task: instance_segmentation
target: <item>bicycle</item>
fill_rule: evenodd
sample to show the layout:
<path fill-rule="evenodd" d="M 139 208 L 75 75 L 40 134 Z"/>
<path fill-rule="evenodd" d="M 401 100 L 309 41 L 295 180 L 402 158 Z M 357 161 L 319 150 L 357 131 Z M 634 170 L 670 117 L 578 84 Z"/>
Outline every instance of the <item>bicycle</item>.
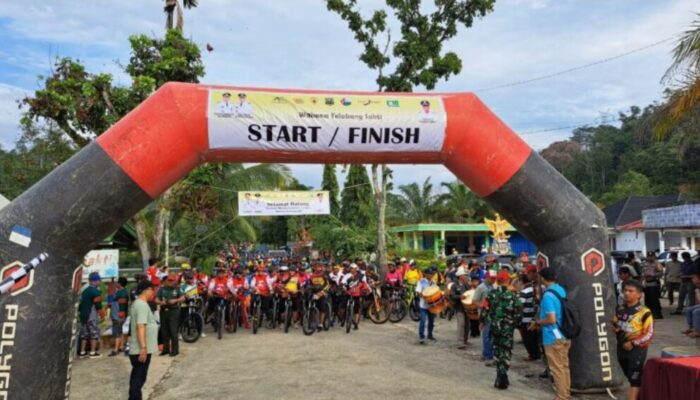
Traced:
<path fill-rule="evenodd" d="M 372 300 L 369 305 L 368 311 L 368 315 L 370 319 L 373 323 L 378 324 L 382 324 L 388 321 L 389 319 L 388 302 L 382 298 L 381 294 L 381 290 L 379 286 L 374 285 L 371 287 L 372 293 Z"/>
<path fill-rule="evenodd" d="M 232 323 L 231 328 L 227 329 L 230 333 L 235 333 L 240 324 L 243 307 L 242 308 L 242 303 L 240 298 L 237 294 L 233 299 L 231 303 L 231 319 Z"/>
<path fill-rule="evenodd" d="M 304 334 L 308 336 L 312 335 L 316 331 L 320 321 L 320 312 L 317 306 L 317 302 L 318 296 L 308 291 L 305 295 L 305 302 L 304 313 L 302 319 L 302 329 Z"/>
<path fill-rule="evenodd" d="M 283 320 L 284 333 L 288 333 L 290 327 L 292 322 L 293 302 L 291 294 L 285 291 L 284 307 Z"/>
<path fill-rule="evenodd" d="M 346 303 L 345 314 L 345 319 L 344 323 L 346 332 L 346 334 L 349 334 L 354 323 L 353 318 L 354 314 L 355 300 L 353 296 L 348 296 L 348 299 Z M 359 326 L 359 321 L 358 324 Z"/>
<path fill-rule="evenodd" d="M 187 310 L 180 327 L 180 333 L 183 339 L 187 343 L 194 343 L 200 338 L 204 323 L 203 317 L 198 311 L 201 300 L 196 297 L 187 300 Z"/>
<path fill-rule="evenodd" d="M 408 285 L 408 291 L 407 295 L 406 300 L 408 307 L 408 313 L 411 319 L 416 322 L 420 320 L 419 296 L 416 296 L 415 289 L 416 285 Z"/>
<path fill-rule="evenodd" d="M 253 334 L 257 334 L 259 328 L 261 328 L 263 315 L 262 314 L 262 300 L 260 294 L 253 294 L 252 311 L 251 313 L 252 317 L 252 330 Z"/>
<path fill-rule="evenodd" d="M 226 303 L 224 298 L 219 298 L 215 308 L 215 313 L 213 322 L 215 330 L 217 334 L 217 338 L 221 341 L 223 334 L 223 328 L 225 324 L 226 320 Z"/>
<path fill-rule="evenodd" d="M 393 323 L 397 323 L 403 320 L 406 316 L 408 307 L 405 300 L 406 294 L 406 289 L 403 287 L 399 288 L 392 288 L 389 294 L 389 313 L 389 320 Z"/>
<path fill-rule="evenodd" d="M 276 329 L 277 327 L 279 315 L 279 304 L 280 296 L 276 290 L 272 297 L 272 301 L 271 316 L 267 322 L 268 328 L 272 329 Z"/>

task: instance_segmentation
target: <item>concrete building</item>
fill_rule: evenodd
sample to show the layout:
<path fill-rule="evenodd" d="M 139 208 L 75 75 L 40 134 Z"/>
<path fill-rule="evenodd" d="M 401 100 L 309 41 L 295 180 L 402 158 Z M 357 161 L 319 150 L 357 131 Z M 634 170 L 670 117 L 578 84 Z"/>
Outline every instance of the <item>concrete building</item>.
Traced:
<path fill-rule="evenodd" d="M 644 253 L 651 251 L 659 252 L 669 249 L 695 249 L 698 245 L 697 241 L 699 226 L 694 229 L 680 223 L 672 226 L 671 220 L 676 221 L 681 218 L 680 210 L 675 207 L 684 207 L 694 203 L 691 199 L 683 195 L 667 195 L 663 196 L 632 196 L 603 209 L 608 225 L 610 241 L 610 249 L 620 251 L 640 251 Z M 647 213 L 652 216 L 657 216 L 655 210 L 669 208 L 677 211 L 664 213 L 664 220 L 657 217 L 651 217 L 655 223 L 650 225 L 645 224 L 642 214 Z"/>
<path fill-rule="evenodd" d="M 402 248 L 414 250 L 434 250 L 437 255 L 450 255 L 455 251 L 459 253 L 471 253 L 476 254 L 480 253 L 482 246 L 490 247 L 492 239 L 487 225 L 478 223 L 465 224 L 449 223 L 421 223 L 388 228 L 389 232 L 397 235 Z M 509 241 L 513 253 L 518 255 L 520 251 L 527 251 L 530 255 L 536 252 L 534 245 L 511 226 L 507 231 L 510 236 Z"/>

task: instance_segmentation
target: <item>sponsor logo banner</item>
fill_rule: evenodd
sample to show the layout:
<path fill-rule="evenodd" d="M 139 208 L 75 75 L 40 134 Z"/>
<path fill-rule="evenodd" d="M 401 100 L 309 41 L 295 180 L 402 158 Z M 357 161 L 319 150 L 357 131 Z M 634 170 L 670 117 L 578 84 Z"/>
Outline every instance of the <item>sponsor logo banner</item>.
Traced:
<path fill-rule="evenodd" d="M 273 216 L 296 215 L 326 215 L 330 213 L 329 196 L 329 191 L 242 191 L 238 193 L 239 216 Z"/>
<path fill-rule="evenodd" d="M 104 250 L 95 250 L 91 251 L 85 256 L 82 267 L 82 280 L 87 281 L 90 273 L 97 271 L 102 279 L 109 278 L 117 278 L 119 274 L 119 250 L 115 249 L 106 249 Z"/>
<path fill-rule="evenodd" d="M 587 251 L 581 256 L 581 260 L 582 270 L 592 276 L 597 276 L 602 273 L 605 269 L 605 258 L 602 252 L 594 248 L 592 248 Z"/>
<path fill-rule="evenodd" d="M 437 96 L 411 96 L 391 94 L 363 95 L 348 95 L 229 91 L 220 89 L 210 89 L 209 94 L 208 115 L 209 143 L 210 149 L 237 149 L 328 152 L 338 151 L 355 152 L 437 152 L 441 150 L 445 136 L 446 116 L 442 99 Z"/>

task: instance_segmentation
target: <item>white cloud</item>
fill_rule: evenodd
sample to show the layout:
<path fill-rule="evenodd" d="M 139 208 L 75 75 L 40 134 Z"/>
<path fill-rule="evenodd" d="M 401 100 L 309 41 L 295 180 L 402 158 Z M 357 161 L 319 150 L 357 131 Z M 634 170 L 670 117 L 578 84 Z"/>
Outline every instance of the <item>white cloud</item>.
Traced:
<path fill-rule="evenodd" d="M 21 88 L 0 83 L 0 146 L 5 149 L 9 149 L 14 147 L 14 142 L 18 139 L 19 131 L 20 110 L 18 108 L 17 101 L 25 97 L 29 92 Z"/>

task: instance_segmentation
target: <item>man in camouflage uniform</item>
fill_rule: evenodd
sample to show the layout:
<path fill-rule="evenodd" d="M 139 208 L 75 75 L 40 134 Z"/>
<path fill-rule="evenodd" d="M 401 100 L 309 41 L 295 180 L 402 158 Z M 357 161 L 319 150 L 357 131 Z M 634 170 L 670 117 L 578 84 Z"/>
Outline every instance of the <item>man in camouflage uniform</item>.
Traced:
<path fill-rule="evenodd" d="M 496 363 L 497 375 L 494 385 L 497 389 L 507 389 L 509 383 L 507 374 L 512 353 L 513 343 L 513 332 L 520 322 L 522 309 L 522 304 L 517 294 L 509 288 L 511 280 L 507 271 L 500 271 L 497 276 L 498 288 L 489 293 L 486 302 L 486 307 L 488 307 L 482 315 L 483 323 L 491 323 L 491 338 L 493 345 L 494 355 Z"/>

